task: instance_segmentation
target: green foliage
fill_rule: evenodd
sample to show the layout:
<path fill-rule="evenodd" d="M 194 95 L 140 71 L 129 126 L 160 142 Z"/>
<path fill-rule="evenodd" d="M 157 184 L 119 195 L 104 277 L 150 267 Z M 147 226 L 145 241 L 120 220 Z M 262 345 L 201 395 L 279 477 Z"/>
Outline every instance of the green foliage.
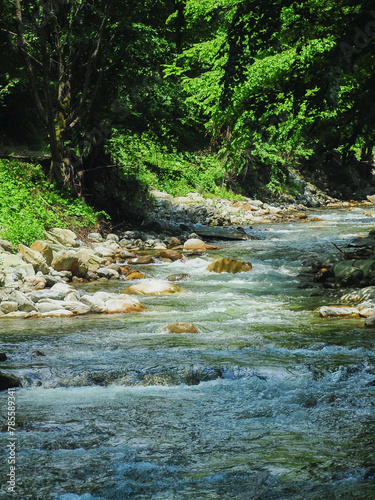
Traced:
<path fill-rule="evenodd" d="M 155 136 L 145 133 L 141 135 L 126 135 L 115 129 L 109 142 L 108 151 L 115 162 L 123 168 L 124 174 L 130 176 L 137 175 L 142 182 L 160 190 L 166 191 L 175 196 L 182 196 L 192 191 L 198 191 L 209 196 L 217 196 L 230 197 L 234 194 L 225 188 L 226 174 L 224 166 L 215 155 L 199 153 L 179 152 L 175 149 L 162 146 Z"/>
<path fill-rule="evenodd" d="M 70 196 L 59 193 L 54 186 L 46 182 L 44 175 L 39 165 L 33 165 L 15 160 L 0 160 L 0 236 L 15 244 L 22 243 L 29 245 L 37 239 L 42 237 L 44 230 L 55 226 L 59 227 L 76 229 L 86 226 L 94 226 L 99 213 L 95 213 L 92 209 L 81 201 Z"/>

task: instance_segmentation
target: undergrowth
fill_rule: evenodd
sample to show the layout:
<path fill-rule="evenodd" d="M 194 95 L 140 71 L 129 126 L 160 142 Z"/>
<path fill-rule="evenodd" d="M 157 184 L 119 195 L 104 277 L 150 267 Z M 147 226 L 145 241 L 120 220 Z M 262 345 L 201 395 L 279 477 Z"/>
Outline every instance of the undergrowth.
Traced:
<path fill-rule="evenodd" d="M 198 192 L 207 197 L 217 196 L 223 198 L 240 197 L 226 187 L 226 172 L 222 162 L 214 155 L 200 153 L 180 152 L 174 148 L 162 145 L 158 140 L 148 133 L 129 135 L 114 129 L 107 149 L 114 161 L 122 168 L 125 175 L 136 175 L 141 181 L 149 186 L 169 193 L 174 196 L 183 196 L 192 191 Z"/>
<path fill-rule="evenodd" d="M 0 237 L 10 241 L 14 244 L 22 243 L 28 245 L 32 244 L 36 240 L 42 237 L 44 230 L 56 227 L 75 229 L 95 225 L 99 214 L 83 202 L 59 191 L 51 184 L 47 182 L 40 166 L 21 162 L 17 160 L 0 160 Z"/>

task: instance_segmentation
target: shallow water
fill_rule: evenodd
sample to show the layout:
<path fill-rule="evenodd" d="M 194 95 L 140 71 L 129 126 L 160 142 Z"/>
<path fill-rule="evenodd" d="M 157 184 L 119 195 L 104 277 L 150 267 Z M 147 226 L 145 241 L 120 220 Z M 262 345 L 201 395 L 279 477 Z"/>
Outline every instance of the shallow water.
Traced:
<path fill-rule="evenodd" d="M 342 247 L 351 236 L 368 233 L 375 223 L 360 209 L 316 212 L 323 222 L 268 225 L 255 230 L 258 240 L 220 243 L 220 251 L 182 262 L 156 264 L 147 268 L 148 276 L 164 279 L 172 273 L 188 272 L 192 278 L 181 285 L 188 293 L 170 297 L 147 297 L 140 299 L 149 309 L 140 315 L 87 316 L 55 320 L 4 320 L 0 323 L 1 347 L 10 360 L 0 366 L 23 377 L 23 388 L 17 390 L 17 494 L 10 497 L 5 486 L 7 467 L 1 474 L 0 498 L 49 499 L 136 499 L 371 499 L 375 497 L 375 385 L 374 332 L 364 329 L 362 320 L 320 319 L 314 308 L 333 302 L 328 296 L 311 297 L 312 290 L 297 287 L 312 280 L 302 275 L 304 261 L 323 252 L 332 253 L 332 241 Z M 213 259 L 223 256 L 249 260 L 253 265 L 252 272 L 234 275 L 209 273 L 205 268 Z M 166 334 L 161 329 L 173 321 L 194 322 L 201 334 Z M 125 283 L 110 283 L 109 289 L 120 291 Z M 3 431 L 2 455 L 6 458 L 6 435 Z M 32 358 L 32 353 L 38 349 L 47 356 Z M 6 393 L 0 394 L 2 409 L 6 406 Z M 91 283 L 87 290 L 98 289 Z"/>

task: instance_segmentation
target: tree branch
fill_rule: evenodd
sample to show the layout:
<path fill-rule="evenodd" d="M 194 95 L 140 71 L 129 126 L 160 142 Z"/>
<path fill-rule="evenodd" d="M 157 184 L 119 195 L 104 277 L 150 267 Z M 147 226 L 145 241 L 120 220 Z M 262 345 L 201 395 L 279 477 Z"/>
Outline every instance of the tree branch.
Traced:
<path fill-rule="evenodd" d="M 25 42 L 23 34 L 24 28 L 22 17 L 22 9 L 20 0 L 15 0 L 16 17 L 17 29 L 17 46 L 24 60 L 27 73 L 29 81 L 31 88 L 32 94 L 36 107 L 38 113 L 43 122 L 47 125 L 48 121 L 46 110 L 44 108 L 42 103 L 37 89 L 35 77 L 33 67 L 31 62 L 34 58 L 29 54 L 25 48 Z"/>

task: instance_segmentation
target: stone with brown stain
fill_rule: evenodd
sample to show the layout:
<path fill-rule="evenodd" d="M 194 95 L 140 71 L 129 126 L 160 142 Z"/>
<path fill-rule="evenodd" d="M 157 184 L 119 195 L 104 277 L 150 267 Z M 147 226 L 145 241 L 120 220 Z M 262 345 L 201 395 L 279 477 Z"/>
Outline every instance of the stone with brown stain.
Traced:
<path fill-rule="evenodd" d="M 207 268 L 208 271 L 212 271 L 218 273 L 226 272 L 231 273 L 236 273 L 247 272 L 252 270 L 252 264 L 249 262 L 240 261 L 232 259 L 227 258 L 223 258 L 213 262 Z"/>
<path fill-rule="evenodd" d="M 190 323 L 175 322 L 166 326 L 163 330 L 164 331 L 170 333 L 175 333 L 179 334 L 184 333 L 199 333 L 199 332 L 198 328 L 194 325 Z"/>

